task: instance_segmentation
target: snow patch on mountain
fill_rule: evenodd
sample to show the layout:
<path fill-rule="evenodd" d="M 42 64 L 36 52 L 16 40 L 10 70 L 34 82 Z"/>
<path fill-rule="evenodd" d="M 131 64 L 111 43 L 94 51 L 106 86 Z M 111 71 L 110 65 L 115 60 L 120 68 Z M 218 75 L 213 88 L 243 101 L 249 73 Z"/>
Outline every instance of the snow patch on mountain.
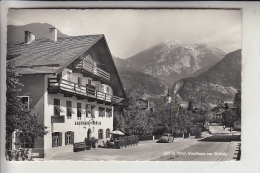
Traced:
<path fill-rule="evenodd" d="M 214 48 L 214 46 L 203 44 L 190 44 L 182 43 L 176 40 L 168 40 L 164 42 L 154 46 L 135 55 L 127 59 L 136 69 L 140 69 L 140 71 L 153 76 L 158 77 L 166 83 L 170 88 L 173 83 L 182 78 L 188 77 L 200 69 L 203 69 L 203 67 L 212 65 L 219 61 L 224 57 L 225 53 L 217 48 Z"/>
<path fill-rule="evenodd" d="M 191 59 L 190 56 L 185 55 L 185 56 L 180 59 L 181 64 L 186 67 L 191 67 L 190 63 Z"/>

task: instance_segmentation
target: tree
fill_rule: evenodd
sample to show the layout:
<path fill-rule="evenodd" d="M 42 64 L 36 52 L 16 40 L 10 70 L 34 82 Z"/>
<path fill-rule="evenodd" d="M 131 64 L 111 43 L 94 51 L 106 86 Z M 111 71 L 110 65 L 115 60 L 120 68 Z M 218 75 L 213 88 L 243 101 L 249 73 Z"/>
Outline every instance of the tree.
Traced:
<path fill-rule="evenodd" d="M 115 130 L 119 130 L 124 132 L 126 128 L 125 118 L 124 117 L 123 112 L 123 108 L 120 106 L 115 106 L 114 109 L 113 124 L 113 129 Z"/>
<path fill-rule="evenodd" d="M 237 113 L 238 117 L 241 117 L 241 91 L 240 90 L 235 94 L 234 101 L 234 105 L 237 109 Z"/>
<path fill-rule="evenodd" d="M 18 132 L 18 136 L 20 139 L 20 141 L 25 141 L 29 144 L 27 145 L 32 145 L 34 140 L 37 140 L 38 137 L 41 137 L 47 133 L 45 130 L 47 128 L 42 125 L 37 124 L 37 118 L 35 114 L 30 111 L 26 104 L 24 104 L 18 96 L 18 93 L 22 90 L 18 88 L 22 86 L 22 85 L 19 81 L 17 71 L 16 73 L 15 69 L 9 64 L 8 63 L 6 72 L 7 76 L 6 83 L 7 88 L 6 95 L 6 142 L 10 142 L 11 138 L 10 137 L 14 131 Z"/>
<path fill-rule="evenodd" d="M 192 111 L 193 109 L 192 101 L 189 101 L 188 108 L 187 109 L 188 111 Z"/>
<path fill-rule="evenodd" d="M 195 116 L 194 120 L 193 121 L 194 123 L 199 125 L 202 130 L 203 131 L 208 130 L 208 124 L 210 115 L 211 117 L 210 112 L 210 105 L 209 103 L 205 101 L 201 101 L 200 107 L 195 111 L 193 111 L 193 112 Z M 203 98 L 200 99 L 203 100 Z"/>

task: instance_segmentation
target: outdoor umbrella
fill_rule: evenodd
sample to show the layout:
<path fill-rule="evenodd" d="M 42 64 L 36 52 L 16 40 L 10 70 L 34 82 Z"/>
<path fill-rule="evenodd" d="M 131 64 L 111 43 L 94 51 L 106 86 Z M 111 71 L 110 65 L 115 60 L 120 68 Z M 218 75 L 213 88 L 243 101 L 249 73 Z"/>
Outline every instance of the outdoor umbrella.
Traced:
<path fill-rule="evenodd" d="M 124 133 L 118 130 L 116 130 L 111 132 L 110 133 L 110 134 L 117 135 L 124 135 Z"/>

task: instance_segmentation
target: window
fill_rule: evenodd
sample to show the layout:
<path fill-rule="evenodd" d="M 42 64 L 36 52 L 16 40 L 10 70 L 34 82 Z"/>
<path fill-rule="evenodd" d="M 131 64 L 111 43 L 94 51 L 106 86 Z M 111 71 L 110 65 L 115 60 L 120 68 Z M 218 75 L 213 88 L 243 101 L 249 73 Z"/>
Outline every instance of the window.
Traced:
<path fill-rule="evenodd" d="M 88 85 L 91 85 L 91 81 L 92 80 L 88 79 Z"/>
<path fill-rule="evenodd" d="M 59 82 L 62 78 L 62 73 L 58 73 L 60 74 L 57 74 L 57 79 Z"/>
<path fill-rule="evenodd" d="M 65 132 L 65 145 L 74 144 L 74 132 L 70 131 L 66 131 L 68 132 Z"/>
<path fill-rule="evenodd" d="M 95 88 L 98 92 L 99 90 L 99 85 L 97 84 L 96 83 Z"/>
<path fill-rule="evenodd" d="M 66 101 L 67 115 L 67 119 L 71 119 L 72 115 L 73 113 L 74 115 L 74 112 L 72 108 L 72 102 L 70 101 Z"/>
<path fill-rule="evenodd" d="M 34 138 L 32 134 L 24 133 L 16 133 L 19 134 L 20 143 L 20 147 L 23 148 L 33 148 L 34 146 L 33 147 L 34 143 Z"/>
<path fill-rule="evenodd" d="M 110 138 L 110 129 L 106 129 L 106 138 Z"/>
<path fill-rule="evenodd" d="M 55 147 L 62 146 L 62 132 L 56 132 L 52 133 L 52 147 Z"/>
<path fill-rule="evenodd" d="M 82 78 L 80 77 L 78 77 L 78 86 L 81 86 L 82 84 Z"/>
<path fill-rule="evenodd" d="M 107 87 L 107 94 L 109 94 L 109 87 Z"/>
<path fill-rule="evenodd" d="M 95 106 L 93 104 L 91 107 L 91 117 L 94 118 L 95 118 Z"/>
<path fill-rule="evenodd" d="M 59 114 L 64 112 L 62 108 L 60 106 L 60 99 L 55 99 L 54 97 L 54 115 L 61 115 Z"/>
<path fill-rule="evenodd" d="M 82 103 L 77 103 L 77 119 L 80 120 L 82 115 L 81 104 Z"/>
<path fill-rule="evenodd" d="M 99 117 L 105 117 L 105 108 L 99 107 Z"/>
<path fill-rule="evenodd" d="M 107 108 L 106 111 L 106 117 L 112 117 L 112 109 Z"/>
<path fill-rule="evenodd" d="M 67 72 L 67 79 L 70 83 L 72 80 L 72 72 L 68 71 Z"/>
<path fill-rule="evenodd" d="M 98 132 L 98 139 L 103 139 L 103 129 L 99 129 Z"/>
<path fill-rule="evenodd" d="M 24 105 L 25 110 L 26 109 L 29 109 L 29 96 L 19 96 L 19 97 L 21 101 Z"/>
<path fill-rule="evenodd" d="M 86 113 L 86 117 L 90 117 L 88 116 L 92 113 L 91 112 L 89 109 L 89 104 L 86 104 L 86 111 L 85 115 Z"/>
<path fill-rule="evenodd" d="M 104 92 L 104 87 L 105 86 L 101 85 L 101 91 Z"/>

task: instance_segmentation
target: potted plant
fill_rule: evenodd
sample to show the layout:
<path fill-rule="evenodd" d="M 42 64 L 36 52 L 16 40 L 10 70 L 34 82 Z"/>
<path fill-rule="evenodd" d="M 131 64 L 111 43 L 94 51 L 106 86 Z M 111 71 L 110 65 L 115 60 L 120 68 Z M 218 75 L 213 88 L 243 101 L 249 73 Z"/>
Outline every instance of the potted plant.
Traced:
<path fill-rule="evenodd" d="M 89 150 L 91 149 L 92 145 L 92 140 L 89 138 L 85 138 L 86 149 Z"/>
<path fill-rule="evenodd" d="M 96 143 L 98 143 L 98 139 L 97 139 L 94 137 L 92 137 L 91 140 L 92 148 L 96 148 Z"/>

